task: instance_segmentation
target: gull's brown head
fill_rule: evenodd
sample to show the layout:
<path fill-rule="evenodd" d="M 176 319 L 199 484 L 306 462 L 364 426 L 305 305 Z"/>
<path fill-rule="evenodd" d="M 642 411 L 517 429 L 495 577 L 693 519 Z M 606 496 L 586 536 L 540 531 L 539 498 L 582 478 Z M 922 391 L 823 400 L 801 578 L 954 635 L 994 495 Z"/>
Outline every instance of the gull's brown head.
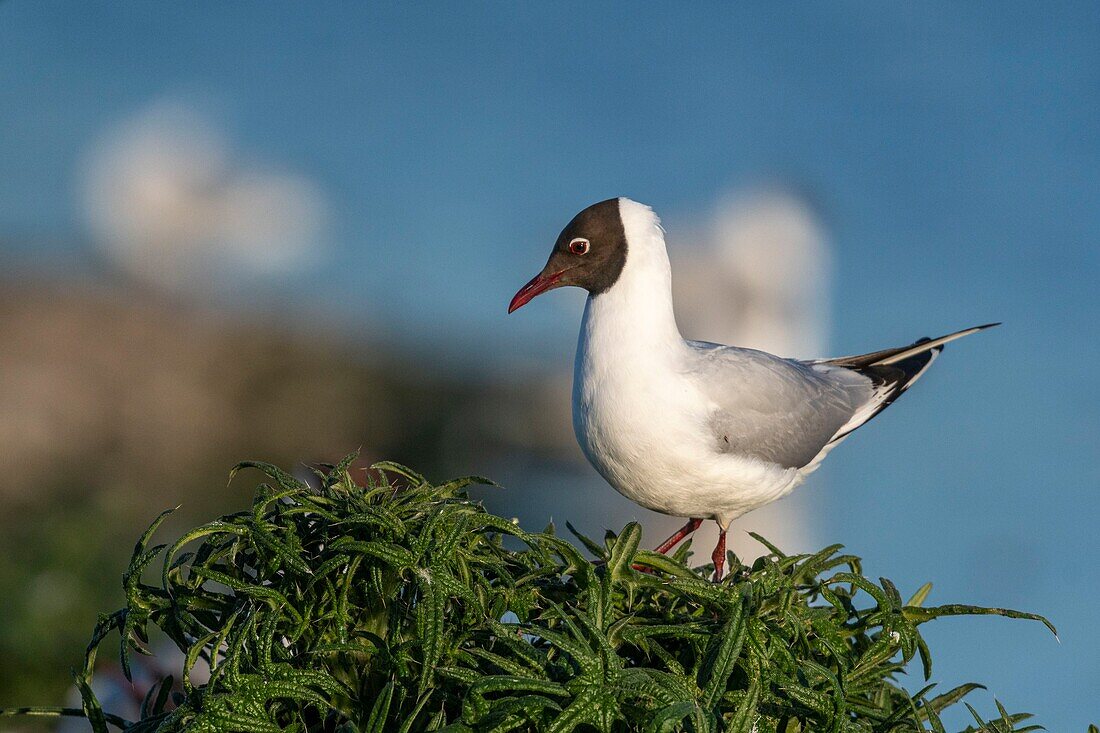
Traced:
<path fill-rule="evenodd" d="M 593 295 L 603 293 L 614 284 L 622 272 L 627 257 L 627 241 L 620 210 L 620 199 L 616 198 L 599 202 L 584 209 L 571 220 L 558 236 L 548 260 L 543 270 L 518 291 L 510 303 L 508 313 L 513 312 L 541 293 L 563 286 L 575 286 L 583 288 Z"/>

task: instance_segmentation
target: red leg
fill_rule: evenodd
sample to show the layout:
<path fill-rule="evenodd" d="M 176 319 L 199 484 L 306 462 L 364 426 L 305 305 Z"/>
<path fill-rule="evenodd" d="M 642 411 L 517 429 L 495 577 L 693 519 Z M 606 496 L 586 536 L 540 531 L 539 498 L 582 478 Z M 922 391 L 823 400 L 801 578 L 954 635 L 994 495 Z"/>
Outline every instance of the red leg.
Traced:
<path fill-rule="evenodd" d="M 679 530 L 658 546 L 654 551 L 665 555 L 690 534 L 699 528 L 703 521 L 701 518 L 692 518 Z"/>
<path fill-rule="evenodd" d="M 714 565 L 715 581 L 721 581 L 723 577 L 726 558 L 726 530 L 720 526 L 719 529 L 719 537 L 715 548 L 712 555 L 712 560 Z"/>

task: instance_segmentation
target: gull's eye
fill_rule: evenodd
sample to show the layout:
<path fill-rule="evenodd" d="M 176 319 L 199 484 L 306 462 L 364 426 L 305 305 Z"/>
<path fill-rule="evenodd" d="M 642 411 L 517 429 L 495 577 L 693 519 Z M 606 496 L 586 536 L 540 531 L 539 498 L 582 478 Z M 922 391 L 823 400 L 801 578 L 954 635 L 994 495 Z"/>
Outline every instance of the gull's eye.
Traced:
<path fill-rule="evenodd" d="M 584 255 L 590 250 L 590 244 L 589 240 L 582 238 L 574 238 L 569 245 L 569 250 L 572 254 L 579 255 Z"/>

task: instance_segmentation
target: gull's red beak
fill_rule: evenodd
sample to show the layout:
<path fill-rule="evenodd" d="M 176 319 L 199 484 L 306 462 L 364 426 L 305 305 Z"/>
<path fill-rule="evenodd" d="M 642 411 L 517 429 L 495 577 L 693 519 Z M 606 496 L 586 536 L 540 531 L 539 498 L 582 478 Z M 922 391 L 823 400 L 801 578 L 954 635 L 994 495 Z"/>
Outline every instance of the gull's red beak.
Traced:
<path fill-rule="evenodd" d="M 557 286 L 565 270 L 548 275 L 541 273 L 532 279 L 517 292 L 511 301 L 507 313 L 512 313 L 538 295 Z"/>

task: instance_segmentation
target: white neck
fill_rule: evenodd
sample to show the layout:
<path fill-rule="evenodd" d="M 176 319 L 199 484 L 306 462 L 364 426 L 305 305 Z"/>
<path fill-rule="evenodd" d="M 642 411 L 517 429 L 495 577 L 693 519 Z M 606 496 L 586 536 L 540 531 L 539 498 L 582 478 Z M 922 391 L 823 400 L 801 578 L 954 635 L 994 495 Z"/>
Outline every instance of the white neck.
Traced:
<path fill-rule="evenodd" d="M 628 358 L 633 351 L 651 361 L 655 354 L 675 355 L 685 346 L 675 320 L 671 288 L 671 272 L 662 229 L 658 218 L 649 208 L 628 199 L 620 199 L 620 210 L 627 241 L 626 262 L 618 279 L 605 293 L 588 297 L 581 326 L 580 347 L 613 344 L 619 358 Z"/>

